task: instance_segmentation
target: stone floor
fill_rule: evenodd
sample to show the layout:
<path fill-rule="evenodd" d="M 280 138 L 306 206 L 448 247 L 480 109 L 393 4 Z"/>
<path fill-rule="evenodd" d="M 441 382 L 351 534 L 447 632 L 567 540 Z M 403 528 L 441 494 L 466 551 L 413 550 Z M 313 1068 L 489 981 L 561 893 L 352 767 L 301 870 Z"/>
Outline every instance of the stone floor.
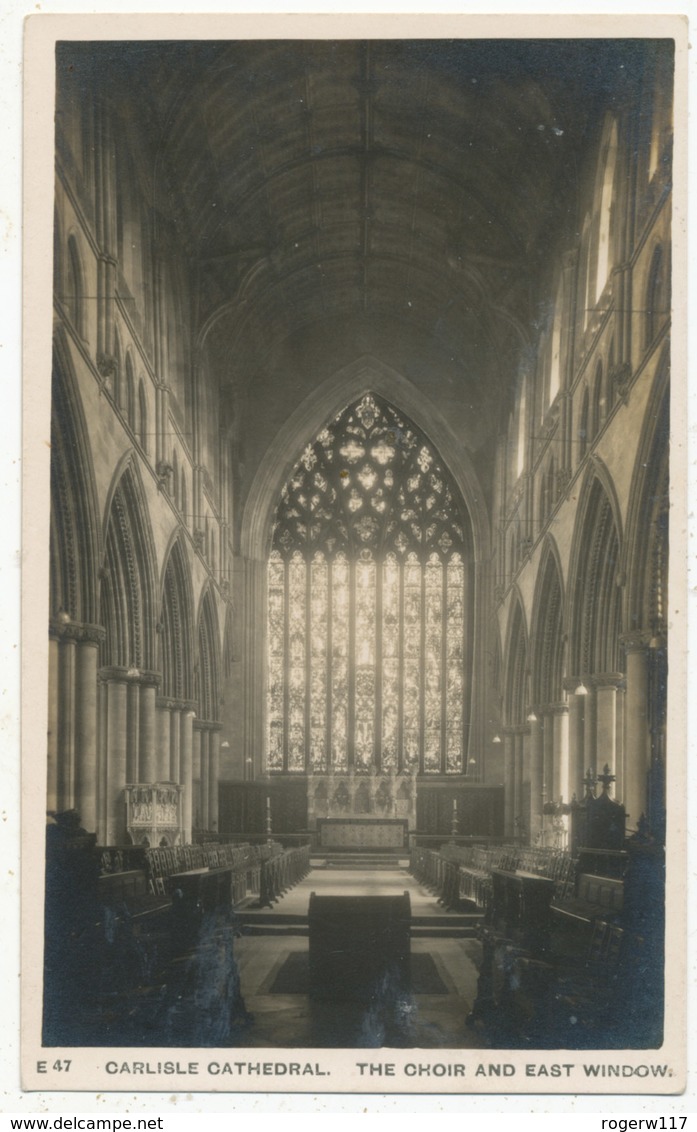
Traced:
<path fill-rule="evenodd" d="M 241 1043 L 252 1047 L 349 1048 L 376 1048 L 384 1045 L 405 1048 L 476 1048 L 484 1044 L 480 1034 L 466 1027 L 466 1018 L 476 994 L 477 969 L 480 947 L 464 917 L 447 913 L 437 904 L 436 899 L 407 872 L 405 862 L 386 869 L 355 870 L 321 867 L 321 863 L 303 881 L 287 893 L 272 909 L 251 910 L 242 916 L 242 933 L 234 948 L 245 1006 L 253 1017 Z M 362 895 L 400 895 L 407 890 L 410 896 L 413 928 L 410 953 L 429 953 L 447 993 L 402 995 L 385 1002 L 365 1006 L 345 1001 L 316 1002 L 308 994 L 270 994 L 276 975 L 292 952 L 308 951 L 306 918 L 310 894 L 343 896 Z"/>

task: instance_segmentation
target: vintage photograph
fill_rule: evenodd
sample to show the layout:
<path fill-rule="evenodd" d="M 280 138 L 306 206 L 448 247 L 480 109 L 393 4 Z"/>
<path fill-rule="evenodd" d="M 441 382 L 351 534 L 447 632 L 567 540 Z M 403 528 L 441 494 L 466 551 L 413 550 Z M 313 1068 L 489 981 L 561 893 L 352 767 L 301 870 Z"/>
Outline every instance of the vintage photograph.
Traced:
<path fill-rule="evenodd" d="M 569 36 L 507 38 L 504 20 L 498 36 L 167 38 L 56 38 L 54 174 L 47 742 L 32 789 L 46 799 L 45 875 L 28 879 L 44 892 L 39 1046 L 48 1060 L 99 1047 L 115 1088 L 148 1088 L 147 1074 L 187 1073 L 179 1051 L 202 1050 L 200 1074 L 181 1088 L 260 1088 L 247 1067 L 271 1059 L 286 1088 L 329 1089 L 319 1051 L 351 1051 L 351 1065 L 370 1064 L 379 1050 L 399 1051 L 399 1088 L 467 1090 L 479 1064 L 507 1074 L 497 1051 L 560 1051 L 557 1078 L 586 1051 L 615 1051 L 573 1089 L 607 1088 L 639 1059 L 654 1091 L 671 1091 L 664 1077 L 667 800 L 681 780 L 683 751 L 671 738 L 668 717 L 671 299 L 675 42 L 669 35 Z"/>

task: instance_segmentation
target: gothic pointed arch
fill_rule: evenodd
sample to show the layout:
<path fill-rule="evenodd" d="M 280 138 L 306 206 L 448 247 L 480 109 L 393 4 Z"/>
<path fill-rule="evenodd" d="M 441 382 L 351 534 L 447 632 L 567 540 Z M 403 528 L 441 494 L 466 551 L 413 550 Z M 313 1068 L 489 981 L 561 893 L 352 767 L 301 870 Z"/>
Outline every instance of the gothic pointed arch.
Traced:
<path fill-rule="evenodd" d="M 453 478 L 431 442 L 400 410 L 371 392 L 350 403 L 304 448 L 277 503 L 268 568 L 268 627 L 267 766 L 272 772 L 383 771 L 458 774 L 464 773 L 466 724 L 470 714 L 473 591 L 471 523 Z"/>
<path fill-rule="evenodd" d="M 104 523 L 104 554 L 100 577 L 100 616 L 107 633 L 102 652 L 102 663 L 113 666 L 155 669 L 154 631 L 156 614 L 154 570 L 155 553 L 147 506 L 136 462 L 129 451 L 119 462 L 108 498 Z"/>
<path fill-rule="evenodd" d="M 505 722 L 507 726 L 521 725 L 525 720 L 530 696 L 528 654 L 528 635 L 523 604 L 519 594 L 516 589 L 509 619 L 505 652 L 504 697 L 503 702 Z"/>
<path fill-rule="evenodd" d="M 368 354 L 340 370 L 321 384 L 297 408 L 269 444 L 268 453 L 273 452 L 273 458 L 262 461 L 252 484 L 243 512 L 241 531 L 241 549 L 244 557 L 264 561 L 269 551 L 273 515 L 279 495 L 309 437 L 314 436 L 349 403 L 358 399 L 369 390 L 398 407 L 433 443 L 453 476 L 467 508 L 472 524 L 474 553 L 477 561 L 486 560 L 489 552 L 490 524 L 484 493 L 467 449 L 455 435 L 435 404 L 400 373 Z"/>
<path fill-rule="evenodd" d="M 193 598 L 190 566 L 183 538 L 178 533 L 173 541 L 166 559 L 161 590 L 160 618 L 158 624 L 158 639 L 163 695 L 179 700 L 190 700 L 193 696 Z"/>
<path fill-rule="evenodd" d="M 63 299 L 65 308 L 76 334 L 83 339 L 85 335 L 85 290 L 84 271 L 78 237 L 73 231 L 68 237 L 67 246 L 66 269 L 64 284 L 65 289 Z"/>
<path fill-rule="evenodd" d="M 219 719 L 221 692 L 221 654 L 219 621 L 212 590 L 209 584 L 205 590 L 200 603 L 196 634 L 197 644 L 196 663 L 194 671 L 194 698 L 198 704 L 198 718 L 204 721 L 215 722 Z"/>
<path fill-rule="evenodd" d="M 625 572 L 627 576 L 625 620 L 628 630 L 639 629 L 653 630 L 660 623 L 658 634 L 663 636 L 667 630 L 665 607 L 667 585 L 668 551 L 670 424 L 669 353 L 667 346 L 660 360 L 657 377 L 646 415 L 644 428 L 637 452 L 627 519 Z"/>
<path fill-rule="evenodd" d="M 570 628 L 570 666 L 574 677 L 621 671 L 620 639 L 622 620 L 621 587 L 621 556 L 622 534 L 619 509 L 611 479 L 600 461 L 594 461 L 583 488 L 573 536 L 568 604 L 568 621 Z"/>
<path fill-rule="evenodd" d="M 68 614 L 71 620 L 95 624 L 98 619 L 97 570 L 100 559 L 100 544 L 96 488 L 94 480 L 92 453 L 82 407 L 75 383 L 67 345 L 62 331 L 57 334 L 54 347 L 52 388 L 51 443 L 50 613 L 53 618 L 61 611 Z"/>
<path fill-rule="evenodd" d="M 543 548 L 537 579 L 533 608 L 531 640 L 531 699 L 534 704 L 550 704 L 562 702 L 563 694 L 564 656 L 564 599 L 563 580 L 558 549 L 553 538 L 548 535 Z"/>

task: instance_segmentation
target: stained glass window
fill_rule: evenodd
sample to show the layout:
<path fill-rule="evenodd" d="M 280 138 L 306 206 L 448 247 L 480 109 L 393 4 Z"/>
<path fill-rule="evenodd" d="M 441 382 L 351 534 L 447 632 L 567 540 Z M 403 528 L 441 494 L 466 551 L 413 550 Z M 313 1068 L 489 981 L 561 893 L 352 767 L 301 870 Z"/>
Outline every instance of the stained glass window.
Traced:
<path fill-rule="evenodd" d="M 427 774 L 462 774 L 469 701 L 468 611 L 472 600 L 469 576 L 470 529 L 467 514 L 454 483 L 428 439 L 389 404 L 368 393 L 337 416 L 303 452 L 282 493 L 275 515 L 268 579 L 267 769 L 274 773 L 389 770 Z"/>

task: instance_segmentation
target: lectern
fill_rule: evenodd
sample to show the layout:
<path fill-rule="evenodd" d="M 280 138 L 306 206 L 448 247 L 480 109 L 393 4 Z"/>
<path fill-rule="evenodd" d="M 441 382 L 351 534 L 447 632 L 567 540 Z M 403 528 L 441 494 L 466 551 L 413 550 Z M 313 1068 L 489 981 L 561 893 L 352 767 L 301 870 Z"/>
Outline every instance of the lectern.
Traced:
<path fill-rule="evenodd" d="M 319 999 L 345 1000 L 372 1002 L 383 996 L 391 997 L 410 990 L 410 928 L 411 914 L 409 893 L 405 891 L 401 896 L 318 896 L 312 892 L 309 904 L 309 958 L 310 996 Z"/>

